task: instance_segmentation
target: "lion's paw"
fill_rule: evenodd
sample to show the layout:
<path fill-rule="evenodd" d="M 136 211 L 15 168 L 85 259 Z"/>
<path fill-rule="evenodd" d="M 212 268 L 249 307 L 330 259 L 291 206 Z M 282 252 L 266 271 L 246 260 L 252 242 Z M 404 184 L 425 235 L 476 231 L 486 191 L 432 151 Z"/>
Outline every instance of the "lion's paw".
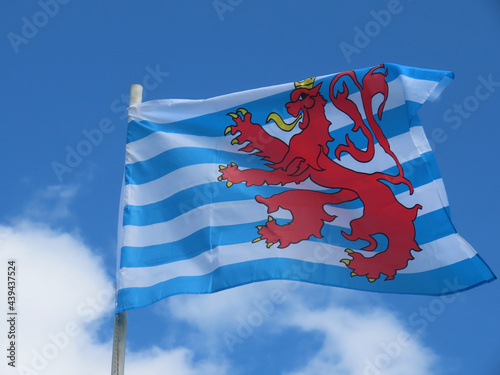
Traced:
<path fill-rule="evenodd" d="M 227 180 L 226 185 L 227 187 L 231 187 L 234 183 L 238 183 L 241 181 L 237 181 L 236 177 L 240 171 L 237 166 L 236 163 L 232 162 L 226 166 L 224 165 L 219 165 L 219 170 L 222 174 L 218 177 L 218 181 L 220 181 Z"/>
<path fill-rule="evenodd" d="M 350 249 L 346 249 L 345 252 L 348 253 L 351 259 L 343 259 L 339 260 L 352 270 L 351 277 L 359 276 L 366 277 L 368 281 L 372 283 L 380 278 L 380 271 L 376 271 L 376 265 L 373 258 L 366 258 L 361 254 L 354 251 Z"/>

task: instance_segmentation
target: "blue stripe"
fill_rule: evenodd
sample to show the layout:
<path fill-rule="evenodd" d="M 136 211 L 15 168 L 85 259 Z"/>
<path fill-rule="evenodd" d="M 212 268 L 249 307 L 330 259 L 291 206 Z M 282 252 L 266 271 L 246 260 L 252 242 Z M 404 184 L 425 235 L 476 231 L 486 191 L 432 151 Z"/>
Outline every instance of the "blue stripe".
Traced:
<path fill-rule="evenodd" d="M 139 140 L 156 131 L 187 134 L 202 134 L 206 136 L 218 137 L 231 122 L 226 120 L 230 119 L 225 115 L 229 112 L 235 112 L 238 107 L 232 107 L 225 110 L 168 124 L 158 124 L 147 121 L 138 122 L 134 121 L 129 122 L 129 130 L 127 142 Z M 264 125 L 270 110 L 278 112 L 281 116 L 288 116 L 283 105 L 290 100 L 291 89 L 284 92 L 246 103 L 242 104 L 253 116 L 253 121 Z M 439 82 L 444 76 L 453 77 L 451 72 L 422 69 L 407 67 L 395 64 L 385 64 L 388 74 L 385 80 L 389 83 L 394 80 L 398 79 L 400 74 L 417 79 Z M 330 102 L 329 85 L 335 75 L 330 75 L 326 77 L 317 80 L 316 83 L 323 82 L 320 92 L 326 100 Z M 351 94 L 357 93 L 360 90 L 349 80 L 345 80 Z M 367 68 L 354 71 L 358 77 L 359 81 L 371 68 Z M 411 109 L 411 113 L 415 113 L 422 104 L 416 103 Z M 282 109 L 276 107 L 277 102 Z"/>
<path fill-rule="evenodd" d="M 386 281 L 382 278 L 371 283 L 364 277 L 352 277 L 348 268 L 281 258 L 267 259 L 241 263 L 220 267 L 208 275 L 192 277 L 180 277 L 145 288 L 126 288 L 118 291 L 117 312 L 144 307 L 167 297 L 179 294 L 201 294 L 212 293 L 242 285 L 268 280 L 293 280 L 323 285 L 378 292 L 426 295 L 445 295 L 466 290 L 495 279 L 494 274 L 477 255 L 472 258 L 438 269 L 415 274 L 398 274 L 394 280 Z"/>
<path fill-rule="evenodd" d="M 397 78 L 397 76 L 402 75 L 416 79 L 423 80 L 439 82 L 445 77 L 454 78 L 454 74 L 450 71 L 445 71 L 429 69 L 410 67 L 397 64 L 388 63 L 384 64 L 388 69 L 388 75 L 386 78 L 387 82 Z"/>
<path fill-rule="evenodd" d="M 172 149 L 164 152 L 150 159 L 126 165 L 126 184 L 143 184 L 157 179 L 180 168 L 197 164 L 208 163 L 226 164 L 233 162 L 255 168 L 265 168 L 265 161 L 257 156 L 250 157 L 246 152 L 237 153 L 215 150 L 215 142 L 214 149 L 210 149 L 191 147 L 184 147 Z M 386 137 L 391 138 L 408 132 L 408 126 L 400 126 L 400 124 L 408 124 L 407 119 L 402 120 L 400 116 L 404 116 L 404 106 L 392 110 L 384 112 L 382 127 Z M 353 124 L 340 128 L 330 133 L 334 140 L 328 144 L 330 152 L 328 156 L 333 160 L 336 160 L 335 153 L 336 148 L 341 144 L 345 144 L 345 135 L 349 134 L 350 139 L 356 144 L 358 148 L 365 148 L 367 144 L 367 140 L 361 131 L 353 132 L 351 131 Z M 234 146 L 235 152 L 242 146 Z"/>
<path fill-rule="evenodd" d="M 430 176 L 433 180 L 436 180 L 441 178 L 441 173 L 440 173 L 438 165 L 433 152 L 432 153 L 431 151 L 420 155 L 423 160 Z"/>
<path fill-rule="evenodd" d="M 249 160 L 248 155 L 243 153 L 237 154 L 207 149 L 185 147 L 167 151 L 153 158 L 146 161 L 130 164 L 126 166 L 126 184 L 142 184 L 154 180 L 174 171 L 179 168 L 197 164 L 201 161 L 205 163 L 218 163 L 225 164 L 229 160 L 240 164 L 242 160 L 247 164 Z M 403 106 L 392 110 L 384 112 L 383 122 L 382 126 L 388 138 L 398 135 L 407 130 L 398 125 L 408 123 L 398 118 L 405 115 L 405 108 Z M 335 141 L 331 143 L 329 156 L 333 159 L 335 159 L 334 151 L 339 144 L 344 142 L 345 138 L 345 131 L 349 133 L 351 140 L 358 144 L 361 148 L 366 146 L 366 138 L 360 131 L 356 132 L 349 132 L 352 127 L 352 123 L 350 125 L 334 131 L 332 135 Z M 251 161 L 265 169 L 263 160 L 257 157 L 252 157 Z M 151 126 L 152 123 L 148 123 L 144 126 Z M 414 168 L 407 168 L 412 172 Z M 136 127 L 141 125 L 135 122 Z M 392 171 L 397 172 L 394 167 Z M 418 160 L 411 163 L 418 163 Z"/>
<path fill-rule="evenodd" d="M 182 121 L 177 123 L 167 124 L 158 124 L 147 121 L 131 121 L 129 124 L 129 142 L 135 141 L 139 139 L 159 131 L 169 133 L 180 133 L 188 135 L 202 135 L 208 137 L 221 137 L 224 133 L 226 127 L 233 124 L 231 118 L 226 115 L 225 111 Z M 384 111 L 380 125 L 387 139 L 395 136 L 403 134 L 408 131 L 408 119 L 405 105 L 403 105 L 392 109 Z M 355 123 L 351 123 L 340 128 L 336 129 L 330 133 L 332 137 L 336 141 L 329 143 L 329 148 L 333 151 L 340 144 L 345 143 L 345 135 L 349 133 L 350 138 L 358 147 L 362 148 L 366 147 L 367 140 L 361 131 L 354 132 L 350 131 Z M 253 109 L 247 106 L 247 108 L 252 114 L 252 122 L 259 118 L 263 121 L 257 121 L 263 125 L 269 114 L 269 109 L 260 113 L 254 113 Z M 205 125 L 208 129 L 201 126 L 204 121 L 206 121 Z M 230 135 L 227 141 L 230 144 Z M 284 118 L 289 115 L 283 114 Z M 214 138 L 214 149 L 216 140 Z M 204 120 L 205 116 L 209 118 Z M 211 119 L 214 117 L 218 119 Z"/>
<path fill-rule="evenodd" d="M 259 236 L 255 227 L 265 223 L 266 217 L 262 221 L 228 226 L 205 227 L 180 240 L 168 243 L 143 247 L 123 246 L 121 252 L 121 267 L 148 267 L 192 258 L 218 246 L 224 246 L 250 242 Z M 416 235 L 415 239 L 420 246 L 457 232 L 451 223 L 445 210 L 442 209 L 417 217 L 415 223 Z M 349 241 L 342 236 L 341 231 L 350 233 L 349 229 L 333 225 L 324 225 L 321 233 L 324 237 L 319 239 L 313 236 L 308 241 L 320 243 L 326 243 L 344 248 L 361 249 L 369 244 L 365 240 Z M 387 245 L 385 241 L 380 241 L 378 251 L 383 251 Z M 287 224 L 291 220 L 278 219 L 279 226 Z M 185 225 L 190 225 L 188 220 Z"/>
<path fill-rule="evenodd" d="M 417 217 L 414 222 L 415 230 L 415 241 L 421 246 L 439 239 L 457 233 L 454 227 L 451 223 L 445 209 L 441 209 Z M 309 241 L 318 242 L 323 242 L 343 247 L 354 249 L 361 249 L 369 244 L 367 241 L 359 241 L 353 242 L 345 240 L 340 231 L 350 233 L 349 229 L 344 228 L 333 225 L 325 225 L 320 233 L 324 236 L 323 240 L 313 237 Z M 380 247 L 374 251 L 384 251 L 385 240 L 378 245 Z M 340 237 L 343 241 L 338 241 Z"/>
<path fill-rule="evenodd" d="M 190 259 L 218 246 L 222 246 L 233 245 L 243 243 L 249 243 L 254 239 L 260 236 L 257 232 L 256 226 L 265 224 L 266 218 L 261 221 L 230 226 L 214 227 L 206 227 L 181 240 L 170 243 L 163 244 L 144 247 L 123 247 L 121 254 L 121 267 L 144 267 L 155 266 L 182 260 Z M 325 234 L 329 240 L 329 244 L 341 247 L 357 249 L 368 245 L 368 241 L 350 241 L 344 238 L 340 232 L 346 228 L 328 225 Z M 286 224 L 291 220 L 277 219 L 280 225 Z M 321 239 L 317 239 L 313 236 L 309 241 L 322 242 Z"/>
<path fill-rule="evenodd" d="M 176 134 L 197 135 L 201 134 L 206 137 L 218 137 L 222 136 L 227 126 L 234 124 L 231 117 L 227 116 L 227 112 L 234 112 L 238 109 L 235 107 L 226 110 L 167 124 L 156 123 L 148 121 L 134 121 L 129 122 L 128 138 L 126 142 L 130 143 L 139 140 L 156 132 L 160 132 Z M 408 119 L 407 105 L 421 106 L 421 104 L 408 101 L 404 105 L 384 111 L 380 125 L 388 139 L 389 138 L 403 133 L 408 130 Z M 244 106 L 252 115 L 252 122 L 265 125 L 270 109 L 279 113 L 284 119 L 290 116 L 283 105 L 290 100 L 287 95 L 281 102 L 276 99 L 271 99 L 269 103 L 259 103 L 267 98 L 254 102 L 245 103 Z M 353 127 L 353 122 L 348 125 L 338 129 L 331 135 L 335 138 L 339 138 L 340 141 L 344 141 L 345 135 L 338 136 L 344 128 L 345 132 Z M 275 107 L 278 102 L 284 108 L 281 112 Z M 358 132 L 362 137 L 362 132 Z"/>
<path fill-rule="evenodd" d="M 253 200 L 257 194 L 266 197 L 287 191 L 292 189 L 279 186 L 267 186 L 269 185 L 247 187 L 244 183 L 234 185 L 230 188 L 226 187 L 225 182 L 216 182 L 195 186 L 195 187 L 183 190 L 162 201 L 142 206 L 137 206 L 129 205 L 125 206 L 125 216 L 124 225 L 144 226 L 168 221 L 186 213 L 189 218 L 189 212 L 193 210 L 208 204 L 231 202 L 243 200 Z M 351 201 L 343 204 L 342 208 L 357 208 L 362 207 L 361 201 L 354 203 Z M 338 192 L 340 189 L 329 189 L 322 192 L 329 193 Z M 190 213 L 194 215 L 197 213 Z"/>
<path fill-rule="evenodd" d="M 267 185 L 246 187 L 244 183 L 234 185 L 230 188 L 226 188 L 225 181 L 217 181 L 199 185 L 181 191 L 161 201 L 141 206 L 125 205 L 125 225 L 132 225 L 143 226 L 170 220 L 189 211 L 207 204 L 252 199 L 257 195 L 268 197 L 290 189 L 275 185 Z M 403 164 L 404 175 L 410 180 L 414 189 L 432 182 L 431 174 L 435 178 L 440 178 L 432 151 L 423 155 L 423 159 L 416 159 Z M 387 183 L 395 195 L 403 193 L 408 191 L 407 185 L 394 185 Z M 362 208 L 362 203 L 358 200 L 345 203 L 336 207 L 349 208 Z M 397 175 L 397 166 L 384 170 L 384 174 Z M 428 165 L 427 170 L 431 172 L 426 174 L 426 169 L 420 169 L 417 173 L 415 169 L 422 165 L 425 161 Z M 338 191 L 338 189 L 328 189 L 323 192 L 332 193 Z M 227 160 L 241 161 L 235 158 Z M 262 169 L 269 169 L 263 165 Z"/>
<path fill-rule="evenodd" d="M 444 208 L 417 217 L 414 222 L 415 226 L 416 236 L 415 241 L 420 245 L 424 245 L 430 242 L 435 241 L 452 234 L 456 234 L 456 230 L 449 219 L 449 216 Z"/>
<path fill-rule="evenodd" d="M 148 121 L 133 121 L 129 122 L 129 129 L 127 143 L 139 140 L 155 132 L 160 132 L 197 135 L 201 134 L 208 137 L 219 137 L 223 134 L 226 127 L 232 124 L 231 118 L 226 113 L 235 112 L 240 106 L 246 108 L 252 115 L 252 121 L 255 122 L 257 118 L 261 124 L 265 124 L 270 109 L 278 112 L 281 110 L 275 107 L 278 102 L 285 111 L 284 104 L 290 100 L 290 91 L 286 91 L 281 93 L 273 95 L 254 101 L 248 102 L 236 107 L 230 107 L 224 110 L 166 124 L 161 124 Z M 285 112 L 279 112 L 284 116 L 290 116 Z"/>
<path fill-rule="evenodd" d="M 131 184 L 138 185 L 153 181 L 178 169 L 189 166 L 203 164 L 221 164 L 226 165 L 231 162 L 235 162 L 240 165 L 248 165 L 249 158 L 247 154 L 241 153 L 235 153 L 211 149 L 191 147 L 184 147 L 169 150 L 158 155 L 146 161 L 126 165 L 126 184 Z M 266 162 L 257 156 L 251 157 L 251 166 L 255 168 L 266 169 L 271 169 L 265 166 Z"/>
<path fill-rule="evenodd" d="M 409 130 L 406 107 L 403 105 L 392 109 L 383 111 L 382 120 L 378 121 L 379 125 L 387 139 L 407 133 Z M 335 141 L 329 143 L 328 146 L 330 151 L 329 158 L 336 159 L 334 152 L 339 145 L 346 143 L 345 138 L 348 133 L 350 139 L 358 148 L 362 149 L 366 148 L 368 144 L 368 140 L 360 129 L 354 133 L 352 130 L 354 123 L 351 123 L 335 130 L 329 133 L 334 140 Z M 377 138 L 374 138 L 374 145 L 378 144 Z M 363 120 L 366 125 L 368 120 Z M 371 131 L 370 126 L 367 125 L 368 129 Z"/>

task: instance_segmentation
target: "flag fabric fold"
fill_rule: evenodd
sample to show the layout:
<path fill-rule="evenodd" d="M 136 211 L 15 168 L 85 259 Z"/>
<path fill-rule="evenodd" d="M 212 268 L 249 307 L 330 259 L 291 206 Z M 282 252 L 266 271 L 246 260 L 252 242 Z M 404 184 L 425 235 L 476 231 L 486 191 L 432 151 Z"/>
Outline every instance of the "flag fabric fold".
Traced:
<path fill-rule="evenodd" d="M 125 182 L 122 193 L 123 226 L 118 254 L 118 289 L 117 312 L 143 307 L 169 296 L 190 293 L 210 293 L 258 281 L 283 279 L 371 291 L 431 295 L 448 294 L 468 289 L 494 279 L 494 274 L 469 244 L 459 236 L 452 223 L 445 189 L 433 154 L 417 114 L 424 102 L 436 98 L 453 78 L 451 72 L 415 68 L 392 64 L 382 64 L 375 67 L 346 72 L 226 95 L 204 100 L 157 100 L 130 106 L 126 151 Z"/>

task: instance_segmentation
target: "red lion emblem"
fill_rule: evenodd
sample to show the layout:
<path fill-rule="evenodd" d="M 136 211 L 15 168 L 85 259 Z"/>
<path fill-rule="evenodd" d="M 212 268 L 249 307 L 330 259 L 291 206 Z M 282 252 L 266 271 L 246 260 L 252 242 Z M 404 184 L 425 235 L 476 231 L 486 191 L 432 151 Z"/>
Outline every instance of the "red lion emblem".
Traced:
<path fill-rule="evenodd" d="M 259 185 L 282 185 L 294 182 L 298 184 L 309 178 L 318 185 L 339 191 L 332 193 L 297 189 L 286 191 L 267 198 L 257 195 L 256 201 L 267 206 L 269 215 L 280 208 L 291 211 L 293 220 L 285 225 L 279 225 L 271 215 L 265 224 L 257 227 L 259 236 L 253 242 L 265 240 L 268 248 L 275 244 L 281 249 L 314 236 L 321 239 L 324 222 L 332 222 L 337 217 L 327 213 L 323 207 L 328 204 L 333 205 L 358 199 L 363 203 L 363 216 L 350 221 L 351 233 L 341 232 L 345 238 L 352 241 L 360 239 L 370 242 L 363 250 L 376 250 L 378 245 L 375 235 L 385 235 L 388 248 L 369 257 L 349 249 L 345 250 L 351 258 L 340 260 L 352 271 L 350 276 L 366 276 L 371 283 L 384 274 L 387 280 L 393 279 L 397 271 L 406 268 L 409 260 L 413 259 L 410 250 L 421 251 L 415 240 L 415 229 L 414 222 L 421 205 L 407 208 L 398 201 L 387 183 L 406 185 L 413 194 L 413 186 L 404 176 L 402 166 L 393 152 L 373 113 L 375 109 L 380 122 L 388 95 L 388 87 L 383 64 L 370 70 L 359 83 L 354 72 L 340 73 L 331 80 L 329 94 L 333 105 L 351 118 L 354 123 L 352 133 L 361 131 L 368 142 L 366 149 L 357 148 L 347 134 L 344 144 L 338 145 L 334 152 L 337 159 L 345 152 L 358 162 L 366 163 L 373 159 L 375 152 L 375 139 L 383 150 L 392 158 L 398 169 L 397 175 L 391 175 L 383 172 L 363 173 L 346 168 L 330 158 L 328 143 L 334 141 L 329 132 L 330 121 L 325 116 L 326 101 L 319 92 L 322 82 L 314 86 L 314 79 L 295 83 L 295 88 L 290 95 L 290 100 L 285 106 L 288 113 L 296 119 L 290 124 L 286 124 L 276 112 L 269 115 L 267 122 L 273 120 L 283 131 L 289 131 L 298 124 L 301 131 L 293 136 L 288 144 L 266 132 L 261 126 L 251 121 L 252 114 L 242 108 L 228 115 L 233 118 L 235 124 L 226 128 L 225 135 L 240 133 L 232 140 L 233 144 L 247 144 L 239 150 L 263 158 L 271 169 L 250 169 L 240 170 L 234 162 L 220 168 L 219 181 L 227 180 L 227 187 L 244 182 L 246 186 Z M 350 99 L 347 80 L 351 80 L 359 90 L 366 119 L 366 124 L 356 104 Z M 373 108 L 372 99 L 381 94 L 383 98 L 377 109 Z"/>

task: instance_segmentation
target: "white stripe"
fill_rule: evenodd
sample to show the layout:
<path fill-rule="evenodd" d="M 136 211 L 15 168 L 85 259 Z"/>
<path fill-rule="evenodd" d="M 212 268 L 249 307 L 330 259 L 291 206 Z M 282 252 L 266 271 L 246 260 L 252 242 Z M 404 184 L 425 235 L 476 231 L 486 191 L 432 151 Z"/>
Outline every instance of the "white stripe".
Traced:
<path fill-rule="evenodd" d="M 443 208 L 441 200 L 435 195 L 436 187 L 436 181 L 434 181 L 416 189 L 412 195 L 407 192 L 399 194 L 396 197 L 399 202 L 406 207 L 409 208 L 413 207 L 418 204 L 422 205 L 422 209 L 418 210 L 417 217 L 430 213 Z M 324 223 L 327 225 L 332 225 L 346 228 L 350 228 L 350 221 L 363 215 L 363 208 L 353 209 L 349 209 L 339 208 L 333 205 L 325 205 L 325 210 L 328 214 L 338 216 L 334 221 Z"/>
<path fill-rule="evenodd" d="M 406 100 L 415 102 L 420 103 L 424 103 L 429 97 L 440 83 L 440 81 L 430 81 L 422 80 L 403 75 L 400 75 L 399 78 L 401 81 L 401 87 L 404 92 L 401 93 Z M 446 80 L 446 84 L 443 84 L 443 90 L 448 82 Z"/>
<path fill-rule="evenodd" d="M 175 278 L 181 276 L 199 276 L 207 274 L 222 266 L 261 259 L 276 258 L 283 258 L 304 260 L 313 262 L 317 261 L 314 256 L 315 252 L 310 250 L 318 248 L 326 250 L 329 256 L 326 258 L 335 258 L 333 259 L 325 259 L 326 257 L 316 250 L 316 257 L 320 257 L 322 262 L 340 265 L 340 259 L 348 257 L 343 248 L 326 244 L 322 244 L 306 241 L 286 249 L 278 249 L 275 247 L 268 249 L 263 241 L 259 243 L 246 243 L 234 245 L 220 246 L 205 252 L 193 258 L 167 264 L 152 267 L 132 268 L 122 268 L 120 272 L 121 288 L 134 287 L 145 287 L 154 285 L 160 282 Z"/>
<path fill-rule="evenodd" d="M 124 233 L 123 246 L 129 246 L 140 247 L 172 242 L 182 239 L 197 231 L 209 226 L 220 226 L 246 224 L 265 220 L 267 216 L 267 207 L 253 200 L 245 200 L 217 203 L 200 206 L 166 222 L 143 226 L 124 225 Z M 419 210 L 419 216 L 442 208 L 440 199 L 435 193 L 436 185 L 432 182 L 416 189 L 412 196 L 408 192 L 397 195 L 397 200 L 407 207 L 412 207 L 418 203 L 423 206 L 423 210 Z M 348 228 L 351 220 L 361 216 L 362 209 L 339 209 L 329 205 L 328 212 L 340 216 L 330 224 Z M 290 213 L 284 209 L 272 214 L 275 218 L 291 219 Z M 179 204 L 189 207 L 189 202 L 183 202 Z"/>
<path fill-rule="evenodd" d="M 173 133 L 155 132 L 139 140 L 128 144 L 126 148 L 127 153 L 126 158 L 126 164 L 131 164 L 148 160 L 164 152 L 175 149 L 188 147 L 195 148 L 199 148 L 212 149 L 220 151 L 235 151 L 234 145 L 231 146 L 229 138 L 219 137 L 216 138 L 212 137 L 184 134 Z"/>
<path fill-rule="evenodd" d="M 125 186 L 127 200 L 126 204 L 138 206 L 155 203 L 165 199 L 185 189 L 211 182 L 216 182 L 220 174 L 218 164 L 201 164 L 184 167 L 176 170 L 155 180 L 140 185 L 129 184 Z M 375 156 L 373 160 L 367 163 L 357 162 L 350 154 L 343 154 L 338 162 L 342 166 L 362 173 L 372 173 L 396 166 L 393 160 L 378 143 L 375 147 Z M 391 149 L 398 157 L 401 164 L 410 161 L 415 161 L 415 167 L 422 163 L 419 153 L 415 151 L 415 141 L 406 133 L 390 139 Z M 183 147 L 204 141 L 206 147 L 206 137 L 179 135 L 171 135 L 175 143 L 184 141 Z M 215 138 L 215 142 L 220 149 L 238 154 L 239 145 L 231 145 L 227 142 L 221 142 L 219 138 Z M 424 130 L 420 127 L 412 128 L 411 135 L 422 136 Z M 308 189 L 312 187 L 314 183 L 306 184 L 302 183 L 298 188 Z M 159 133 L 155 133 L 161 141 L 169 142 Z M 249 167 L 241 164 L 239 169 L 246 169 Z M 297 187 L 297 184 L 288 184 L 292 188 Z M 420 146 L 421 150 L 425 152 L 424 146 Z M 444 200 L 446 200 L 446 195 L 443 190 Z"/>
<path fill-rule="evenodd" d="M 148 287 L 178 277 L 200 276 L 208 274 L 223 266 L 261 259 L 278 258 L 293 259 L 316 263 L 321 263 L 341 267 L 347 267 L 339 261 L 349 257 L 345 252 L 345 248 L 331 245 L 305 241 L 285 249 L 279 249 L 275 246 L 268 249 L 263 241 L 258 243 L 248 243 L 216 247 L 193 258 L 152 267 L 124 268 L 120 270 L 120 282 L 119 289 L 134 287 Z M 398 272 L 407 274 L 428 271 L 459 262 L 475 255 L 475 251 L 459 236 L 454 234 L 422 246 L 422 251 L 413 253 L 415 259 L 410 261 L 407 268 Z M 365 256 L 375 255 L 373 253 L 362 251 Z"/>
<path fill-rule="evenodd" d="M 147 160 L 163 152 L 180 147 L 193 147 L 208 148 L 228 150 L 234 150 L 236 147 L 228 147 L 229 142 L 227 138 L 217 138 L 183 134 L 176 134 L 160 132 L 156 132 L 148 136 L 139 140 L 132 142 L 127 145 L 127 164 Z M 331 130 L 338 129 L 351 124 L 352 120 L 345 114 L 336 108 L 329 102 L 325 107 L 325 113 L 329 121 L 332 122 Z M 389 83 L 389 90 L 390 94 L 385 106 L 385 111 L 405 105 L 405 102 L 400 82 L 395 80 Z M 200 101 L 191 101 L 192 108 L 174 108 L 167 107 L 163 108 L 162 103 L 158 102 L 149 102 L 148 108 L 153 108 L 155 103 L 158 107 L 155 111 L 161 112 L 168 111 L 168 116 L 181 116 L 181 113 L 193 115 L 193 111 L 197 110 L 200 105 Z M 262 126 L 270 135 L 281 139 L 287 144 L 290 138 L 299 131 L 298 126 L 295 132 L 284 132 L 273 123 Z M 415 81 L 415 85 L 420 86 L 414 91 L 423 92 L 426 96 L 437 84 L 437 82 L 417 80 L 401 76 L 407 80 Z M 356 103 L 364 119 L 366 119 L 363 109 L 360 92 L 358 92 L 349 96 L 349 99 Z M 156 121 L 151 117 L 144 116 L 141 120 L 146 120 L 161 123 L 161 121 Z M 414 97 L 415 101 L 422 103 L 423 97 Z M 422 153 L 431 148 L 426 141 L 427 146 L 425 150 L 421 149 Z M 413 89 L 405 95 L 413 95 Z M 159 115 L 155 115 L 155 120 L 160 120 Z M 378 107 L 374 106 L 374 115 Z M 184 111 L 177 114 L 173 111 Z M 292 120 L 284 118 L 285 122 Z M 231 125 L 230 120 L 227 125 Z"/>
<path fill-rule="evenodd" d="M 234 107 L 293 89 L 294 83 L 287 83 L 278 85 L 238 92 L 207 99 L 195 100 L 174 99 L 158 100 L 145 102 L 128 107 L 128 117 L 129 121 L 134 120 L 138 121 L 145 120 L 164 124 L 181 121 L 190 118 L 197 117 Z"/>
<path fill-rule="evenodd" d="M 396 166 L 393 158 L 383 149 L 381 145 L 377 143 L 375 146 L 374 158 L 368 162 L 360 162 L 355 159 L 349 154 L 344 153 L 340 155 L 340 160 L 334 160 L 339 164 L 349 169 L 359 172 L 371 174 L 372 173 L 383 171 Z M 417 165 L 424 163 L 420 158 L 421 154 L 416 151 L 414 140 L 412 138 L 410 133 L 405 133 L 388 139 L 391 151 L 396 155 L 400 164 L 412 161 Z M 418 134 L 419 130 L 415 129 L 414 133 Z M 410 176 L 404 176 L 408 178 Z"/>
<path fill-rule="evenodd" d="M 234 153 L 241 154 L 238 150 L 243 146 L 239 145 L 231 145 L 227 137 L 210 137 L 182 134 L 172 134 L 160 132 L 156 132 L 127 146 L 126 164 L 131 164 L 136 162 L 145 161 L 162 153 L 174 149 L 187 147 L 202 148 Z M 409 133 L 405 133 L 388 139 L 392 151 L 397 155 L 400 163 L 403 163 L 417 158 L 422 154 L 431 150 L 422 126 L 411 128 Z M 344 153 L 341 157 L 340 164 L 348 168 L 368 173 L 376 172 L 380 162 L 377 158 L 369 163 L 362 163 L 358 162 L 349 155 Z M 382 148 L 379 144 L 375 144 L 375 155 L 386 159 L 383 165 L 393 165 L 394 163 L 392 159 Z"/>
<path fill-rule="evenodd" d="M 148 101 L 128 107 L 128 115 L 129 121 L 134 120 L 138 121 L 145 120 L 159 123 L 166 124 L 221 111 L 243 105 L 249 102 L 257 100 L 286 91 L 295 89 L 293 83 L 282 84 L 238 92 L 207 99 L 197 100 L 172 99 Z M 439 82 L 423 80 L 408 77 L 401 74 L 395 79 L 388 83 L 390 91 L 390 97 L 395 95 L 400 96 L 405 95 L 408 100 L 423 103 L 430 93 L 435 89 Z M 337 74 L 318 77 L 318 79 L 332 77 Z M 403 88 L 403 81 L 407 88 L 405 91 Z M 423 94 L 415 93 L 419 91 Z"/>
<path fill-rule="evenodd" d="M 158 202 L 168 198 L 173 195 L 183 190 L 191 188 L 199 185 L 216 181 L 219 174 L 217 164 L 199 164 L 181 168 L 148 183 L 137 185 L 129 184 L 124 187 L 126 200 L 125 205 L 141 206 Z"/>
<path fill-rule="evenodd" d="M 434 180 L 435 185 L 436 183 L 436 188 L 438 195 L 441 200 L 441 203 L 443 207 L 447 207 L 449 206 L 449 202 L 447 196 L 443 180 L 441 178 L 437 180 Z"/>
<path fill-rule="evenodd" d="M 216 182 L 218 185 L 210 191 L 206 191 L 201 188 L 194 193 L 197 196 L 192 199 L 198 199 L 192 203 L 196 204 L 201 198 L 204 203 L 211 201 L 213 196 L 223 193 L 226 188 L 225 182 L 220 182 L 216 180 L 220 175 L 219 168 L 219 164 L 198 164 L 181 168 L 148 183 L 137 185 L 130 184 L 124 186 L 125 194 L 125 205 L 141 206 L 156 203 L 168 198 L 181 191 L 198 186 L 203 184 Z M 302 189 L 320 191 L 329 189 L 319 186 L 309 179 L 302 182 L 298 185 L 294 183 L 285 184 L 283 187 L 290 189 Z M 246 169 L 244 166 L 239 169 Z M 281 188 L 283 186 L 275 186 Z"/>
<path fill-rule="evenodd" d="M 209 226 L 226 226 L 258 221 L 267 218 L 267 207 L 258 203 L 254 200 L 247 200 L 245 201 L 223 202 L 214 204 L 210 204 L 198 207 L 175 218 L 169 221 L 145 226 L 141 226 L 125 225 L 123 246 L 131 246 L 138 247 L 154 245 L 176 241 L 186 237 L 199 230 Z"/>

